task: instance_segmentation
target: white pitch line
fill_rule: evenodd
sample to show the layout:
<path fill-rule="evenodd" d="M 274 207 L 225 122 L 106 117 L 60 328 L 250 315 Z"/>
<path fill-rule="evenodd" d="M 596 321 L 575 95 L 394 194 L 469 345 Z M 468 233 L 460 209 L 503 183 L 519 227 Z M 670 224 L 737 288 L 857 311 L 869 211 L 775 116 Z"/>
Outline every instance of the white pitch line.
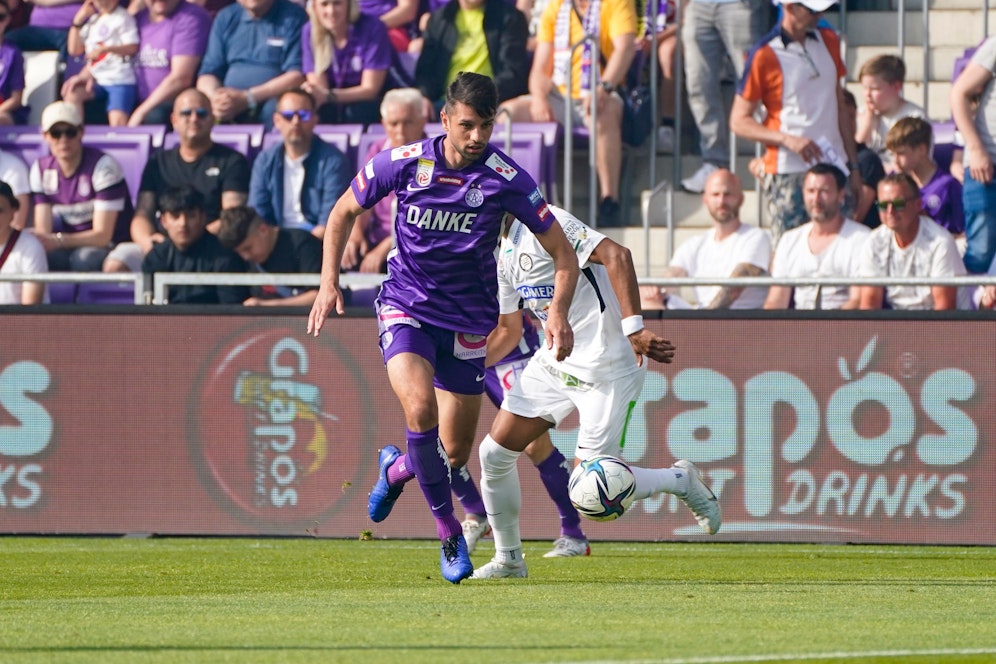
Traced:
<path fill-rule="evenodd" d="M 897 650 L 813 653 L 715 656 L 684 658 L 603 660 L 581 660 L 565 664 L 729 664 L 788 661 L 815 661 L 837 659 L 888 658 L 940 656 L 960 656 L 996 654 L 996 646 L 986 648 L 948 649 Z"/>

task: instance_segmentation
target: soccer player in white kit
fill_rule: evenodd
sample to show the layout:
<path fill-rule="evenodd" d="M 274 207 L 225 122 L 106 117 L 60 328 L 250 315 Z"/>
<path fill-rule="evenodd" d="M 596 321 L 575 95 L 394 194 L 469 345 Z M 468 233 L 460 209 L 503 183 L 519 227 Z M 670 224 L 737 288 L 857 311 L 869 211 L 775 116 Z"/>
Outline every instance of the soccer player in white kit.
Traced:
<path fill-rule="evenodd" d="M 577 254 L 581 272 L 568 317 L 574 335 L 574 353 L 559 363 L 546 346 L 537 351 L 506 397 L 488 435 L 479 447 L 482 470 L 481 490 L 497 549 L 493 560 L 476 570 L 472 578 L 526 577 L 528 573 L 522 556 L 519 523 L 521 496 L 516 461 L 529 442 L 577 409 L 580 421 L 576 457 L 580 461 L 600 454 L 619 455 L 630 413 L 642 389 L 646 372 L 644 357 L 670 364 L 676 351 L 673 345 L 643 326 L 637 280 L 630 251 L 592 229 L 563 209 L 549 206 Z M 521 306 L 529 306 L 543 323 L 553 294 L 553 262 L 532 233 L 515 219 L 502 236 L 498 258 L 500 322 L 488 339 L 487 364 L 500 360 L 518 341 L 522 331 Z M 681 460 L 673 468 L 649 469 L 630 466 L 636 479 L 636 500 L 663 492 L 675 494 L 689 506 L 701 528 L 713 535 L 722 524 L 718 501 L 692 462 Z"/>

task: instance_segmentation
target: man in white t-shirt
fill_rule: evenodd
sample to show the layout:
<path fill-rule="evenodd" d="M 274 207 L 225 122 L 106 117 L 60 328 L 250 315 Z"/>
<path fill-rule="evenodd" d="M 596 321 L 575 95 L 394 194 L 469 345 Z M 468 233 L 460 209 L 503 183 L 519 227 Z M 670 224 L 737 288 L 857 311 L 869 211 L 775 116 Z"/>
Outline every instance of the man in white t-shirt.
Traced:
<path fill-rule="evenodd" d="M 773 278 L 794 278 L 817 277 L 825 278 L 850 277 L 856 274 L 858 257 L 862 246 L 869 233 L 869 228 L 843 216 L 842 209 L 847 193 L 847 178 L 836 166 L 820 162 L 808 170 L 803 181 L 803 196 L 805 208 L 810 221 L 797 228 L 785 232 L 776 248 L 771 271 Z M 776 285 L 770 288 L 764 309 L 787 309 L 794 296 L 795 309 L 858 309 L 860 291 L 857 286 L 792 286 Z"/>
<path fill-rule="evenodd" d="M 666 277 L 691 277 L 695 278 L 728 277 L 754 277 L 766 275 L 771 258 L 771 241 L 768 233 L 756 227 L 742 223 L 739 214 L 744 198 L 739 178 L 728 169 L 718 168 L 706 180 L 702 196 L 703 203 L 714 221 L 712 230 L 687 240 L 678 247 L 665 273 Z M 765 301 L 766 289 L 761 287 L 738 288 L 727 286 L 704 285 L 693 288 L 698 308 L 721 309 L 759 309 Z M 668 292 L 665 308 L 687 308 L 687 304 L 674 292 Z M 643 296 L 653 299 L 656 287 L 644 287 Z"/>
<path fill-rule="evenodd" d="M 9 183 L 0 181 L 0 273 L 13 275 L 47 273 L 48 269 L 46 253 L 41 243 L 33 234 L 24 232 L 16 228 L 13 223 L 20 205 Z M 48 301 L 45 284 L 38 282 L 0 281 L 0 305 L 39 304 Z"/>
<path fill-rule="evenodd" d="M 894 173 L 885 177 L 878 185 L 878 202 L 882 225 L 871 233 L 860 255 L 858 277 L 944 277 L 965 275 L 966 271 L 953 237 L 946 229 L 922 214 L 922 204 L 917 183 L 905 173 Z M 893 309 L 918 310 L 949 310 L 959 308 L 957 287 L 952 286 L 862 286 L 860 290 L 860 309 L 880 309 L 887 304 Z"/>
<path fill-rule="evenodd" d="M 18 204 L 12 223 L 13 228 L 22 230 L 26 227 L 31 205 L 30 189 L 28 168 L 24 161 L 16 154 L 0 150 L 0 181 L 5 182 L 9 185 Z"/>

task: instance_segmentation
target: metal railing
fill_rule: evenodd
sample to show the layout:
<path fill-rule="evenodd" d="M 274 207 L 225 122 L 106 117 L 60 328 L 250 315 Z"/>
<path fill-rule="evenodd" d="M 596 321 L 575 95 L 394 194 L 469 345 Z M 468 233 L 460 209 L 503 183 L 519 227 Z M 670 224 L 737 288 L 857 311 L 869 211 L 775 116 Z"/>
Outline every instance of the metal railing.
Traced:
<path fill-rule="evenodd" d="M 597 89 L 600 72 L 600 51 L 597 37 L 587 33 L 582 39 L 571 47 L 571 55 L 566 83 L 564 129 L 565 148 L 564 153 L 564 181 L 565 187 L 563 208 L 572 213 L 573 203 L 573 61 L 576 50 L 588 42 L 592 45 L 589 93 L 593 95 Z M 588 162 L 589 170 L 589 215 L 585 222 L 597 229 L 597 145 L 595 129 L 597 125 L 597 105 L 592 102 L 589 138 Z"/>
<path fill-rule="evenodd" d="M 146 290 L 145 275 L 141 273 L 113 273 L 91 272 L 48 272 L 35 274 L 0 274 L 0 282 L 32 282 L 49 284 L 50 283 L 131 283 L 134 289 L 135 297 L 134 304 L 146 304 L 145 294 Z"/>

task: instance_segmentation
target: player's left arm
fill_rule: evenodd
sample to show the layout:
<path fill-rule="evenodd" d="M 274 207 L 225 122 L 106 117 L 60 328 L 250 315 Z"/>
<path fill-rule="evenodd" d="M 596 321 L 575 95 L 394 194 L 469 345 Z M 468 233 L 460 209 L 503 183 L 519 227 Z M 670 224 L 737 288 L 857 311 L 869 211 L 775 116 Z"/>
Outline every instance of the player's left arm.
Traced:
<path fill-rule="evenodd" d="M 642 313 L 640 302 L 639 287 L 630 250 L 608 238 L 603 238 L 591 253 L 588 261 L 605 266 L 613 290 L 619 302 L 623 320 L 624 330 L 638 358 L 638 363 L 642 364 L 642 357 L 646 356 L 660 362 L 669 363 L 673 361 L 675 349 L 671 342 L 662 338 L 643 326 Z"/>
<path fill-rule="evenodd" d="M 554 262 L 554 293 L 549 307 L 547 320 L 544 325 L 544 331 L 547 348 L 553 348 L 557 362 L 566 359 L 574 348 L 574 335 L 568 319 L 569 308 L 574 296 L 579 274 L 579 267 L 576 253 L 568 241 L 559 223 L 553 223 L 546 231 L 536 234 L 537 239 Z"/>

